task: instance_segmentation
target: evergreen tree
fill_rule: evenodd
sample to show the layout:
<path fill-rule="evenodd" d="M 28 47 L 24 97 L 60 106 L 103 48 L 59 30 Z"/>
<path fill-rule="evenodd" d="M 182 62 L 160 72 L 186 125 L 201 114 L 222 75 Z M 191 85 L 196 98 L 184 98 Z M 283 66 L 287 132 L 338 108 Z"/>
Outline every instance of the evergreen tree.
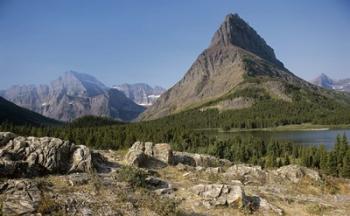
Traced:
<path fill-rule="evenodd" d="M 345 157 L 343 159 L 343 165 L 341 169 L 339 174 L 341 177 L 350 178 L 350 148 L 345 155 Z"/>
<path fill-rule="evenodd" d="M 319 149 L 320 159 L 320 167 L 318 167 L 322 170 L 327 170 L 328 166 L 328 154 L 326 150 L 324 145 L 320 145 Z"/>
<path fill-rule="evenodd" d="M 333 151 L 329 153 L 327 159 L 327 165 L 326 170 L 327 174 L 334 176 L 337 176 L 338 173 L 337 168 L 338 164 L 337 163 L 337 156 L 335 151 Z"/>
<path fill-rule="evenodd" d="M 284 159 L 284 164 L 285 166 L 290 165 L 290 160 L 288 155 L 286 153 Z"/>

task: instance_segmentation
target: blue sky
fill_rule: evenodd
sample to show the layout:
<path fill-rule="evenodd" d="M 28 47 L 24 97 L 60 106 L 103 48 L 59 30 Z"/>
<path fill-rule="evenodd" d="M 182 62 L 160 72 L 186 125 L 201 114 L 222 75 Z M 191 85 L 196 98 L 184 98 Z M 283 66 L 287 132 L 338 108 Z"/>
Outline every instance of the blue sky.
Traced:
<path fill-rule="evenodd" d="M 335 78 L 350 77 L 350 2 L 346 0 L 198 0 L 137 0 L 33 0 L 29 1 L 17 0 L 0 0 L 0 89 L 6 88 L 13 84 L 32 84 L 47 83 L 61 75 L 64 71 L 71 70 L 92 74 L 100 80 L 110 86 L 114 84 L 142 82 L 169 87 L 181 79 L 196 58 L 208 45 L 213 34 L 228 13 L 237 13 L 251 25 L 274 49 L 278 58 L 295 74 L 305 79 L 309 80 L 324 72 Z"/>

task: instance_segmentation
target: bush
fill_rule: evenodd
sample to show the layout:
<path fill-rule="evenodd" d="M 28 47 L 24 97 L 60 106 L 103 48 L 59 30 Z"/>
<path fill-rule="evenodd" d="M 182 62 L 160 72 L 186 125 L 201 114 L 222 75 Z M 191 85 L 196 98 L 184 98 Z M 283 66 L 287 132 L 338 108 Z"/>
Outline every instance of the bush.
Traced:
<path fill-rule="evenodd" d="M 146 185 L 145 180 L 147 176 L 147 174 L 143 171 L 134 167 L 124 166 L 118 171 L 117 178 L 118 181 L 127 182 L 132 186 L 135 187 L 145 187 Z"/>

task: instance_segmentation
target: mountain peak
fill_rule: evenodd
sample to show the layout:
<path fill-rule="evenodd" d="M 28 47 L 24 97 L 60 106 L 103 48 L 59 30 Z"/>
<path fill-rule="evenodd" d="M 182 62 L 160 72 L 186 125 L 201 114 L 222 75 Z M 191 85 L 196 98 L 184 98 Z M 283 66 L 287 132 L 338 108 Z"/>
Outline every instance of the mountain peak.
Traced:
<path fill-rule="evenodd" d="M 321 74 L 319 74 L 321 75 L 317 77 L 316 80 L 319 80 L 321 82 L 333 83 L 333 81 L 330 77 L 323 73 Z"/>
<path fill-rule="evenodd" d="M 322 74 L 318 76 L 315 80 L 312 81 L 312 83 L 318 86 L 330 89 L 334 88 L 333 87 L 334 81 L 328 76 L 326 74 L 322 73 Z"/>
<path fill-rule="evenodd" d="M 257 55 L 258 56 L 266 60 L 283 67 L 283 65 L 276 57 L 274 51 L 256 31 L 246 22 L 237 14 L 228 14 L 225 18 L 224 22 L 220 26 L 214 35 L 212 39 L 210 47 L 218 46 L 222 46 L 226 47 L 231 45 L 239 47 Z"/>
<path fill-rule="evenodd" d="M 162 93 L 166 91 L 164 88 L 158 86 L 152 87 L 149 85 L 145 83 L 139 83 L 131 84 L 123 83 L 125 84 L 117 85 L 113 86 L 113 88 L 117 89 L 123 92 L 125 95 L 136 103 L 143 106 L 149 106 L 153 104 L 160 96 Z"/>
<path fill-rule="evenodd" d="M 331 78 L 325 74 L 323 73 L 321 73 L 319 77 L 320 78 L 325 79 L 329 79 L 330 81 Z"/>
<path fill-rule="evenodd" d="M 103 94 L 107 88 L 103 83 L 93 76 L 88 74 L 78 72 L 70 70 L 71 71 L 66 71 L 63 75 L 56 80 L 52 82 L 53 86 L 55 86 L 55 89 L 66 88 L 68 92 L 72 92 L 72 93 L 76 94 L 78 88 L 79 89 L 80 89 L 81 94 L 85 94 L 85 93 L 89 96 L 95 96 L 101 94 Z"/>

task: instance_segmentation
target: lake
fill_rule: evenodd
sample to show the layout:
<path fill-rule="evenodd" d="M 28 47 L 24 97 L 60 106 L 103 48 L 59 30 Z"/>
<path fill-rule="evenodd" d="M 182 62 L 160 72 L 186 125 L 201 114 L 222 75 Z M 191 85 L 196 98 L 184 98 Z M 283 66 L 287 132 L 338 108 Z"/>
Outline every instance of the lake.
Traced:
<path fill-rule="evenodd" d="M 349 139 L 350 137 L 350 129 L 332 129 L 330 130 L 319 130 L 297 131 L 255 131 L 233 132 L 224 132 L 214 134 L 220 139 L 227 139 L 231 137 L 239 135 L 242 136 L 253 136 L 262 139 L 266 141 L 274 140 L 283 141 L 289 141 L 293 143 L 305 145 L 319 145 L 323 144 L 328 149 L 333 147 L 336 141 L 337 134 L 343 135 L 345 133 Z"/>

